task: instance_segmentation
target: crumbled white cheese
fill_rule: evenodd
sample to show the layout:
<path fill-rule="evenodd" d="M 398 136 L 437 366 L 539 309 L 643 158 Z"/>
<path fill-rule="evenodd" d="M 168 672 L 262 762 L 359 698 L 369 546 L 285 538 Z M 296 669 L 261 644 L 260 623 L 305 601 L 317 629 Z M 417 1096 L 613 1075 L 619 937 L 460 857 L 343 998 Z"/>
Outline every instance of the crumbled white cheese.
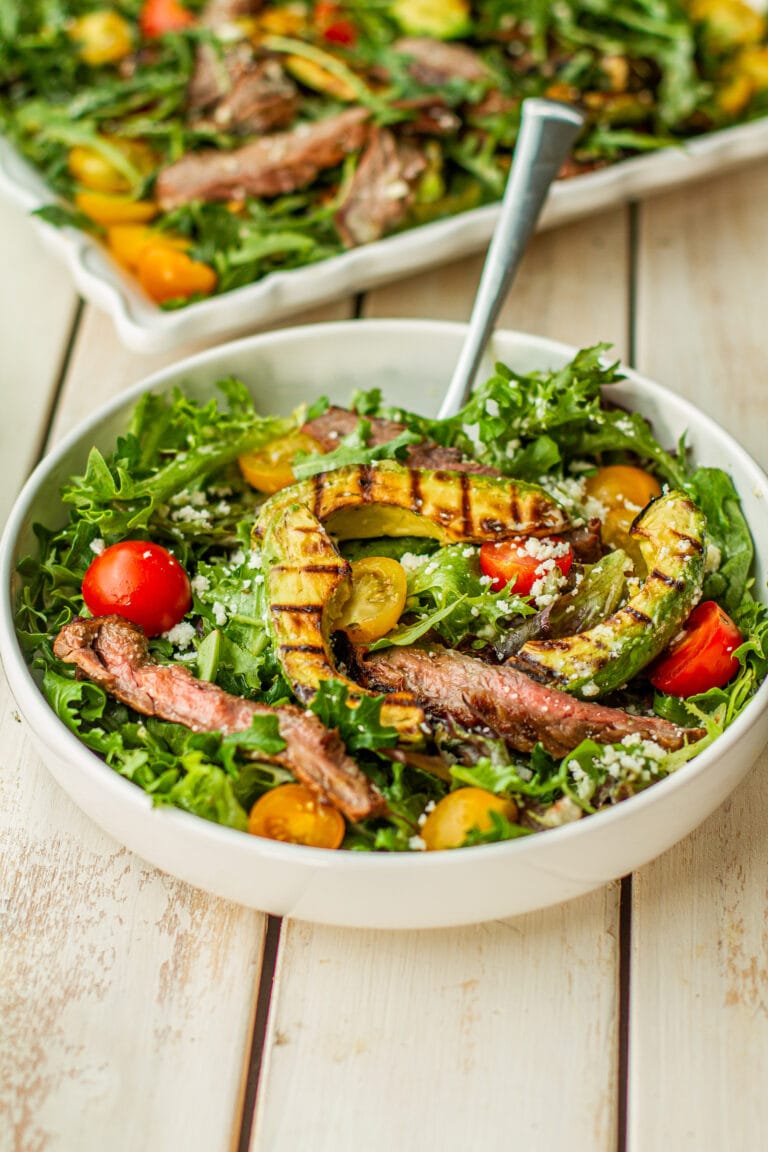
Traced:
<path fill-rule="evenodd" d="M 414 835 L 409 838 L 408 844 L 410 849 L 414 851 L 426 851 L 427 847 L 426 843 L 423 838 L 417 835 Z"/>
<path fill-rule="evenodd" d="M 207 576 L 200 574 L 193 576 L 190 582 L 192 590 L 196 595 L 200 596 L 210 589 L 210 580 Z"/>
<path fill-rule="evenodd" d="M 163 638 L 171 643 L 180 649 L 189 648 L 193 642 L 196 634 L 194 626 L 188 622 L 182 621 L 169 630 L 163 633 Z"/>
<path fill-rule="evenodd" d="M 419 555 L 407 552 L 400 557 L 400 563 L 406 572 L 413 572 L 419 570 L 424 564 L 427 558 L 425 555 Z"/>
<path fill-rule="evenodd" d="M 98 538 L 91 541 L 90 546 L 90 550 L 97 555 L 99 555 L 104 551 L 105 547 L 105 542 L 102 538 Z"/>
<path fill-rule="evenodd" d="M 722 558 L 721 550 L 714 543 L 709 543 L 707 547 L 705 558 L 704 569 L 705 574 L 709 574 L 718 571 L 720 567 Z"/>
<path fill-rule="evenodd" d="M 217 601 L 213 603 L 212 608 L 215 622 L 218 627 L 224 627 L 228 618 L 226 608 L 222 603 Z"/>

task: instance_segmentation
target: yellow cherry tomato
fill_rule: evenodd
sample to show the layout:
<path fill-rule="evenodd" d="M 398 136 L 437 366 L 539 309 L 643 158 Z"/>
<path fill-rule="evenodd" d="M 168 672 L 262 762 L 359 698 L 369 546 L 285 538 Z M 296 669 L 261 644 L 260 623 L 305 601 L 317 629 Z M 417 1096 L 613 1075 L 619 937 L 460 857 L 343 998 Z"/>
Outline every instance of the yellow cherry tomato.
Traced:
<path fill-rule="evenodd" d="M 741 46 L 758 43 L 765 36 L 765 16 L 744 0 L 689 0 L 688 9 L 693 20 L 703 24 L 707 47 L 714 52 L 721 52 Z"/>
<path fill-rule="evenodd" d="M 188 297 L 196 294 L 208 295 L 215 289 L 217 282 L 216 272 L 207 264 L 191 259 L 185 252 L 177 250 L 165 244 L 149 244 L 138 254 L 136 271 L 140 282 L 146 293 L 157 303 Z"/>
<path fill-rule="evenodd" d="M 600 502 L 607 510 L 602 519 L 601 536 L 604 543 L 611 548 L 624 550 L 641 571 L 645 565 L 639 546 L 629 534 L 632 523 L 646 505 L 661 494 L 661 486 L 658 480 L 648 472 L 638 467 L 627 465 L 607 465 L 586 479 L 586 493 Z"/>
<path fill-rule="evenodd" d="M 74 198 L 75 204 L 83 213 L 96 222 L 104 225 L 145 223 L 154 218 L 158 210 L 157 205 L 147 201 L 136 201 L 124 196 L 114 196 L 96 192 L 77 192 Z"/>
<path fill-rule="evenodd" d="M 517 807 L 513 801 L 476 787 L 463 787 L 450 793 L 437 803 L 422 826 L 420 834 L 428 850 L 450 849 L 460 847 L 464 844 L 469 833 L 475 828 L 482 832 L 489 831 L 493 826 L 491 813 L 497 813 L 513 823 L 517 820 Z"/>
<path fill-rule="evenodd" d="M 258 28 L 269 34 L 285 36 L 294 36 L 302 32 L 306 26 L 306 14 L 303 10 L 294 8 L 290 6 L 279 6 L 267 10 L 260 14 L 257 21 Z"/>
<path fill-rule="evenodd" d="M 369 644 L 385 635 L 396 625 L 403 611 L 407 595 L 407 577 L 402 565 L 392 558 L 375 555 L 352 562 L 351 592 L 334 623 L 335 630 L 344 631 L 354 644 Z"/>
<path fill-rule="evenodd" d="M 248 822 L 248 830 L 251 834 L 279 841 L 331 849 L 340 848 L 345 832 L 344 819 L 337 809 L 323 802 L 303 784 L 289 783 L 277 787 L 262 795 L 252 807 Z"/>
<path fill-rule="evenodd" d="M 107 245 L 116 259 L 130 271 L 137 272 L 140 254 L 149 246 L 165 246 L 182 252 L 190 247 L 190 242 L 184 238 L 168 233 L 160 232 L 141 224 L 122 224 L 107 227 Z"/>
<path fill-rule="evenodd" d="M 319 451 L 318 442 L 305 433 L 296 432 L 271 442 L 261 449 L 246 453 L 239 457 L 238 463 L 243 476 L 247 483 L 260 492 L 270 495 L 294 483 L 295 479 L 292 469 L 292 461 L 299 452 L 315 454 Z"/>
<path fill-rule="evenodd" d="M 69 25 L 68 36 L 79 44 L 79 56 L 85 64 L 96 66 L 118 62 L 131 52 L 133 45 L 131 26 L 122 16 L 110 9 L 102 9 L 87 14 L 75 20 Z"/>
<path fill-rule="evenodd" d="M 116 163 L 111 161 L 106 153 L 92 147 L 77 146 L 71 149 L 68 156 L 68 169 L 78 183 L 93 191 L 116 194 L 131 191 L 136 181 L 130 179 L 129 174 L 119 169 Z M 117 151 L 135 171 L 137 179 L 149 176 L 155 168 L 156 158 L 150 147 L 138 141 L 104 138 L 105 149 Z"/>
<path fill-rule="evenodd" d="M 617 508 L 630 510 L 636 513 L 646 506 L 651 500 L 661 495 L 661 487 L 659 482 L 653 475 L 638 467 L 627 465 L 608 465 L 600 469 L 586 480 L 586 491 L 588 495 L 597 500 L 609 509 Z"/>

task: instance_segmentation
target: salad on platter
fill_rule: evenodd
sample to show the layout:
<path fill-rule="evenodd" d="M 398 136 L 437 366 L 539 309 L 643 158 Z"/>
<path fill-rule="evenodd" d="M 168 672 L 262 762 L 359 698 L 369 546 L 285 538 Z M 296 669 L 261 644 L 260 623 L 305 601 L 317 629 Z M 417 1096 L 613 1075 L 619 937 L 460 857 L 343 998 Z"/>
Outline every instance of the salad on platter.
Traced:
<path fill-rule="evenodd" d="M 572 103 L 584 112 L 587 126 L 562 175 L 571 176 L 765 115 L 768 105 L 768 32 L 765 18 L 742 0 L 630 0 L 618 5 L 599 0 L 564 0 L 552 5 L 509 0 L 283 0 L 124 0 L 107 6 L 96 0 L 6 0 L 0 7 L 0 130 L 40 171 L 57 199 L 37 211 L 48 222 L 91 232 L 159 307 L 175 308 L 261 280 L 272 272 L 304 267 L 391 235 L 499 200 L 504 187 L 525 97 L 544 96 Z"/>
<path fill-rule="evenodd" d="M 753 593 L 753 544 L 731 479 L 724 471 L 691 460 L 684 438 L 671 451 L 658 443 L 646 419 L 611 402 L 611 387 L 622 375 L 598 346 L 580 351 L 562 370 L 519 374 L 500 364 L 457 416 L 440 421 L 388 406 L 377 389 L 353 394 L 347 409 L 320 400 L 283 418 L 258 414 L 247 388 L 235 378 L 218 381 L 216 396 L 197 402 L 182 390 L 142 396 L 110 455 L 92 448 L 84 471 L 61 490 L 70 515 L 64 527 L 36 525 L 40 553 L 22 559 L 16 626 L 23 650 L 54 712 L 86 745 L 154 801 L 257 836 L 332 849 L 408 852 L 463 847 L 527 836 L 589 816 L 660 781 L 712 743 L 741 714 L 768 671 L 768 611 Z"/>

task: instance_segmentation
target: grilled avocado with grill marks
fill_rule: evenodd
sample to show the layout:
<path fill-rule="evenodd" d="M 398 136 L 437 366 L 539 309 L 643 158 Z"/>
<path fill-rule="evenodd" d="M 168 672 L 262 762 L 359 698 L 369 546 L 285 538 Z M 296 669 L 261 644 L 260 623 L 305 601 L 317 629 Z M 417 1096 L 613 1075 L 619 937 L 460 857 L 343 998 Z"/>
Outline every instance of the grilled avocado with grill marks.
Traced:
<path fill-rule="evenodd" d="M 624 685 L 668 646 L 700 598 L 703 584 L 706 540 L 706 521 L 702 512 L 683 491 L 670 491 L 649 504 L 633 523 L 629 533 L 637 545 L 647 568 L 646 580 L 623 607 L 591 629 L 568 637 L 526 643 L 509 662 L 532 677 L 584 699 L 594 699 Z"/>

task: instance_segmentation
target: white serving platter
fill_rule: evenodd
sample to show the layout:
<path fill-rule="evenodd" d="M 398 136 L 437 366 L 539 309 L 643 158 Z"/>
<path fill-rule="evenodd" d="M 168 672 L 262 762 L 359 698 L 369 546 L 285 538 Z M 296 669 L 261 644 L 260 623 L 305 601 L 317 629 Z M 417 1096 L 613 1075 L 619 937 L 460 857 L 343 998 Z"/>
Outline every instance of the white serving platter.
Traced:
<path fill-rule="evenodd" d="M 200 341 L 258 329 L 311 307 L 348 294 L 362 291 L 484 249 L 492 233 L 499 208 L 491 204 L 448 219 L 424 225 L 303 268 L 270 274 L 263 280 L 168 313 L 153 303 L 95 239 L 75 229 L 58 229 L 35 217 L 30 218 L 50 250 L 65 263 L 81 296 L 113 317 L 119 337 L 129 347 L 138 352 L 161 352 L 192 340 Z M 613 166 L 558 182 L 552 189 L 540 223 L 545 229 L 627 202 L 727 171 L 768 155 L 768 117 L 747 124 L 698 137 L 679 147 L 672 147 L 619 162 Z M 56 199 L 37 171 L 20 156 L 7 139 L 0 138 L 0 193 L 30 213 Z"/>
<path fill-rule="evenodd" d="M 768 739 L 768 681 L 764 682 L 741 715 L 714 744 L 669 777 L 617 805 L 569 825 L 513 841 L 452 851 L 381 854 L 324 850 L 266 840 L 211 823 L 182 811 L 152 808 L 151 797 L 102 763 L 53 713 L 22 655 L 12 622 L 19 581 L 15 565 L 37 547 L 32 526 L 38 520 L 53 526 L 66 514 L 58 495 L 63 480 L 83 468 L 91 445 L 107 450 L 124 427 L 134 404 L 146 390 L 161 392 L 181 384 L 199 399 L 211 397 L 215 380 L 234 374 L 250 387 L 261 411 L 285 412 L 322 394 L 343 404 L 355 387 L 379 386 L 390 401 L 428 414 L 436 412 L 466 331 L 465 326 L 435 321 L 379 320 L 291 328 L 216 347 L 168 368 L 124 392 L 71 432 L 38 466 L 16 502 L 0 543 L 0 655 L 13 693 L 45 765 L 83 811 L 121 843 L 164 870 L 212 893 L 272 913 L 312 921 L 367 928 L 428 928 L 464 924 L 514 915 L 576 897 L 638 868 L 688 834 L 716 808 L 744 776 Z M 735 481 L 755 541 L 755 572 L 768 572 L 768 478 L 746 452 L 707 415 L 666 389 L 626 369 L 626 377 L 610 396 L 649 418 L 661 443 L 674 446 L 685 431 L 694 460 L 729 471 Z M 481 374 L 500 359 L 521 372 L 558 368 L 570 359 L 575 349 L 531 335 L 499 331 L 493 336 Z M 760 575 L 755 592 L 765 598 L 765 577 Z"/>

